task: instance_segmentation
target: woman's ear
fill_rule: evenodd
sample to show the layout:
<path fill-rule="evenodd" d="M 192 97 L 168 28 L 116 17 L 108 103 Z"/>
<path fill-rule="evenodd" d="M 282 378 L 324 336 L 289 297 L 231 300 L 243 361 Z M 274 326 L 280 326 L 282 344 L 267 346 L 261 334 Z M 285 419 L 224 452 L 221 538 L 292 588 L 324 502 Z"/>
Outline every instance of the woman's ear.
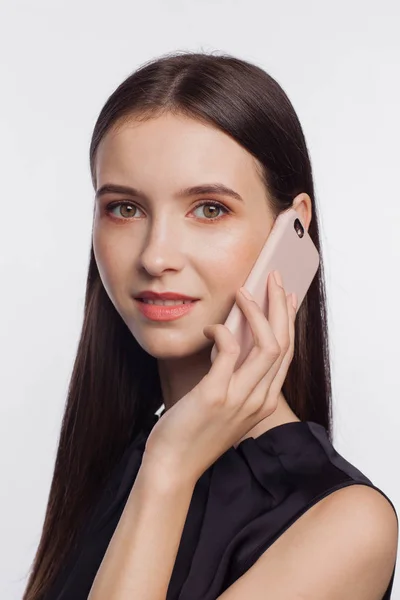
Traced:
<path fill-rule="evenodd" d="M 302 222 L 308 231 L 312 216 L 312 203 L 311 199 L 309 195 L 305 193 L 299 193 L 294 199 L 292 204 L 292 208 L 296 210 L 299 214 Z"/>

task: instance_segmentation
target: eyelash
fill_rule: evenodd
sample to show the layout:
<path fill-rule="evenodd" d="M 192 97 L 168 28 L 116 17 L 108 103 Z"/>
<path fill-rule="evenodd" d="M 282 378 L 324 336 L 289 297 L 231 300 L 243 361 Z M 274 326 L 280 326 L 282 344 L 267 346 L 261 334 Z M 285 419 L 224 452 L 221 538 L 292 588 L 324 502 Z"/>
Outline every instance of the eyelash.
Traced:
<path fill-rule="evenodd" d="M 109 204 L 105 207 L 107 214 L 111 214 L 111 211 L 115 208 L 124 205 L 132 206 L 141 210 L 135 203 L 128 201 L 116 201 L 118 202 L 113 202 Z M 198 207 L 203 206 L 207 206 L 209 205 L 220 208 L 222 210 L 227 214 L 231 212 L 228 208 L 221 203 L 208 201 L 204 201 L 194 206 L 193 211 L 197 209 Z M 224 217 L 222 216 L 218 217 L 201 219 L 199 220 L 205 220 L 209 222 L 215 222 Z M 136 217 L 128 218 L 123 217 L 121 218 L 117 218 L 112 216 L 112 218 L 123 221 L 123 220 L 128 221 Z"/>

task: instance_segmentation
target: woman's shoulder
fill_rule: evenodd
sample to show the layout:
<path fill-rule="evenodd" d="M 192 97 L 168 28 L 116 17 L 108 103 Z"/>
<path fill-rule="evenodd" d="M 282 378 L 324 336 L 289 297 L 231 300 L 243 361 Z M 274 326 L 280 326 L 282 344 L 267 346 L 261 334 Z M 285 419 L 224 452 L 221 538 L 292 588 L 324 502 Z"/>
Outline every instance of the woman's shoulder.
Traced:
<path fill-rule="evenodd" d="M 385 495 L 375 488 L 362 484 L 349 484 L 332 492 L 311 506 L 278 536 L 276 540 L 265 549 L 254 554 L 252 564 L 247 564 L 245 581 L 234 583 L 244 572 L 236 572 L 231 593 L 233 599 L 240 588 L 240 592 L 262 589 L 273 595 L 279 593 L 292 597 L 298 593 L 322 597 L 331 589 L 344 598 L 350 598 L 355 590 L 362 596 L 374 589 L 375 596 L 386 600 L 390 598 L 394 579 L 398 539 L 397 517 Z M 291 578 L 286 577 L 290 568 Z"/>
<path fill-rule="evenodd" d="M 283 535 L 290 529 L 286 539 L 296 534 L 301 537 L 312 523 L 318 523 L 322 515 L 328 515 L 332 522 L 346 515 L 350 516 L 357 513 L 358 521 L 354 520 L 354 525 L 362 523 L 370 513 L 373 521 L 370 526 L 379 530 L 381 524 L 386 523 L 385 530 L 389 536 L 394 535 L 394 525 L 397 521 L 397 514 L 393 503 L 383 490 L 378 487 L 358 468 L 339 453 L 330 439 L 327 430 L 321 425 L 312 421 L 297 421 L 279 425 L 254 438 L 246 438 L 235 448 L 230 449 L 215 465 L 211 484 L 220 486 L 222 481 L 227 495 L 232 499 L 232 489 L 240 490 L 245 487 L 251 487 L 251 492 L 244 500 L 239 494 L 236 503 L 236 512 L 247 513 L 247 524 L 235 537 L 239 550 L 231 553 L 231 576 L 236 578 L 246 571 L 257 559 L 282 536 L 279 546 L 283 547 Z M 221 522 L 226 517 L 221 513 Z"/>

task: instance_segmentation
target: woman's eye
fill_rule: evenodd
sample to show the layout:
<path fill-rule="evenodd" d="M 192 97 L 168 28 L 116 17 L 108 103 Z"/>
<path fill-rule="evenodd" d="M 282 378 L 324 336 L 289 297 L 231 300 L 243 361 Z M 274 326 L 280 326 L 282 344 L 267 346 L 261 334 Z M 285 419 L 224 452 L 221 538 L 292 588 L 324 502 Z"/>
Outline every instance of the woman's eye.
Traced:
<path fill-rule="evenodd" d="M 192 210 L 195 211 L 201 208 L 206 207 L 202 214 L 206 217 L 203 220 L 213 221 L 218 219 L 220 215 L 217 213 L 220 211 L 224 211 L 225 215 L 231 211 L 227 207 L 217 202 L 204 202 L 198 205 Z M 135 211 L 140 209 L 133 203 L 124 201 L 126 202 L 118 202 L 109 204 L 106 208 L 106 212 L 118 216 L 113 211 L 118 208 L 119 216 L 124 217 L 120 220 L 127 220 L 135 216 Z M 124 210 L 126 214 L 122 214 Z"/>
<path fill-rule="evenodd" d="M 128 202 L 117 202 L 109 204 L 106 208 L 106 212 L 113 214 L 115 217 L 116 215 L 112 212 L 116 209 L 121 207 L 125 210 L 127 214 L 123 215 L 120 209 L 119 214 L 123 216 L 125 218 L 131 218 L 134 213 L 138 208 L 135 204 Z"/>
<path fill-rule="evenodd" d="M 215 216 L 217 212 L 222 210 L 226 214 L 230 212 L 225 206 L 219 203 L 215 202 L 203 202 L 195 207 L 193 210 L 196 210 L 200 208 L 207 207 L 212 207 L 211 211 L 210 212 L 208 208 L 202 213 L 206 216 L 206 220 L 216 220 L 219 215 Z"/>

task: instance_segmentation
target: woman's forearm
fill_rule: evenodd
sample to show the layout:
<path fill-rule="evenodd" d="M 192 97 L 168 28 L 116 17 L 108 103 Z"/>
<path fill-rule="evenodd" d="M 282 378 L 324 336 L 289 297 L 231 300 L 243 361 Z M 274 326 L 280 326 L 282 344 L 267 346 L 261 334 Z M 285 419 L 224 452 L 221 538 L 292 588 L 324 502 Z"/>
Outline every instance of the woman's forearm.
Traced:
<path fill-rule="evenodd" d="M 178 474 L 170 475 L 146 459 L 146 452 L 137 476 L 120 519 L 95 578 L 87 600 L 165 600 L 183 529 L 193 492 L 195 482 L 185 479 L 179 479 Z"/>

